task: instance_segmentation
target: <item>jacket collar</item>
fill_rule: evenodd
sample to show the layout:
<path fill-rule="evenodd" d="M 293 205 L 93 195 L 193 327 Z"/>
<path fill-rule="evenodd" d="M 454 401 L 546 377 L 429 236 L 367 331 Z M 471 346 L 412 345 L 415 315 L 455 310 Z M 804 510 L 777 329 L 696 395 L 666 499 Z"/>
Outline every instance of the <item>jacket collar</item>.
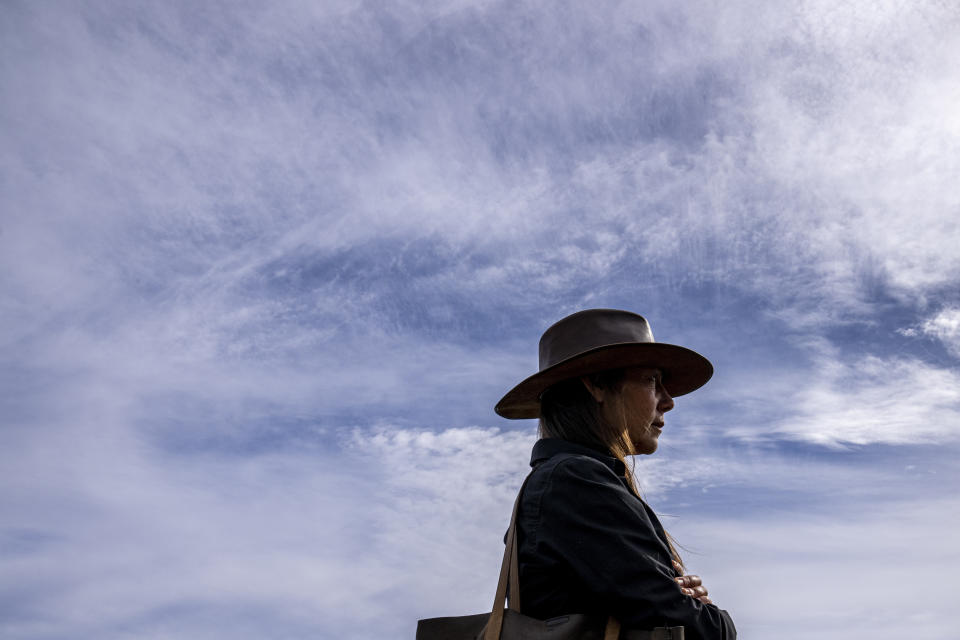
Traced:
<path fill-rule="evenodd" d="M 556 455 L 566 453 L 591 457 L 605 464 L 618 476 L 622 476 L 626 470 L 623 462 L 606 452 L 558 438 L 542 438 L 535 443 L 532 452 L 530 465 L 533 467 Z"/>

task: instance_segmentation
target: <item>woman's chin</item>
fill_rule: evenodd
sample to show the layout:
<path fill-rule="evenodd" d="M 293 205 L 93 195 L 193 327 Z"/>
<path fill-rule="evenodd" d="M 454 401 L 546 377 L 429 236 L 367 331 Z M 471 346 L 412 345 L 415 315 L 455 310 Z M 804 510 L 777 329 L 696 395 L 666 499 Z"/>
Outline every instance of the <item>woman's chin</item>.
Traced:
<path fill-rule="evenodd" d="M 658 447 L 658 442 L 655 436 L 650 438 L 646 438 L 641 441 L 635 441 L 633 444 L 635 455 L 649 455 L 654 453 Z"/>

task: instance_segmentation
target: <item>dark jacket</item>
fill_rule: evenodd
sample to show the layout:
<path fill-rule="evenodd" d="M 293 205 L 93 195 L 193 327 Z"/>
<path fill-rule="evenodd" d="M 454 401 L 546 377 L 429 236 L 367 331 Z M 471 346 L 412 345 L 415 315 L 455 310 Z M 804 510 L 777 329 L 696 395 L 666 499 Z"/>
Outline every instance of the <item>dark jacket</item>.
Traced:
<path fill-rule="evenodd" d="M 523 614 L 542 619 L 575 612 L 617 617 L 624 628 L 649 629 L 658 626 L 684 626 L 687 640 L 735 640 L 735 627 L 727 612 L 683 594 L 674 579 L 678 574 L 673 567 L 666 536 L 654 511 L 629 490 L 622 463 L 613 457 L 560 439 L 542 439 L 534 445 L 531 464 L 534 468 L 526 484 L 518 511 L 518 528 L 521 607 Z"/>

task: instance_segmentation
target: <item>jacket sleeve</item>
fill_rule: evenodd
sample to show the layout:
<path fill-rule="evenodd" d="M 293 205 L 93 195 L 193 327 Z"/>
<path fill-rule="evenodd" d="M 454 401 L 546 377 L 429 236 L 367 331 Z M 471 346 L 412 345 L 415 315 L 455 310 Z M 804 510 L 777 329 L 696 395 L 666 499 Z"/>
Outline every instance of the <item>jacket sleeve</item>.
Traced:
<path fill-rule="evenodd" d="M 573 574 L 582 581 L 587 592 L 597 595 L 606 610 L 619 619 L 624 628 L 684 625 L 687 640 L 735 640 L 736 630 L 727 612 L 683 594 L 676 582 L 669 549 L 654 525 L 655 515 L 602 463 L 581 456 L 561 461 L 552 470 L 540 503 L 539 543 L 551 546 L 551 551 L 566 559 Z"/>

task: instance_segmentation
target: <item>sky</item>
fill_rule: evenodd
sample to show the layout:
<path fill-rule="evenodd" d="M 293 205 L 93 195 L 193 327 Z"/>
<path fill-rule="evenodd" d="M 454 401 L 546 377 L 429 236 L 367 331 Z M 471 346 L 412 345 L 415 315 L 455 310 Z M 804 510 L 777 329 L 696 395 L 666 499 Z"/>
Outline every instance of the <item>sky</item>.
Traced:
<path fill-rule="evenodd" d="M 527 468 L 537 424 L 496 417 L 495 401 L 537 368 L 536 342 L 544 329 L 569 312 L 596 307 L 628 309 L 647 316 L 658 340 L 691 347 L 711 359 L 717 372 L 705 388 L 676 400 L 655 455 L 634 460 L 641 490 L 744 638 L 955 638 L 960 619 L 950 581 L 960 568 L 953 532 L 960 526 L 960 188 L 960 7 L 949 1 L 533 1 L 5 2 L 0 9 L 0 636 L 12 639 L 412 638 L 418 618 L 483 612 L 491 606 L 510 506 Z"/>

